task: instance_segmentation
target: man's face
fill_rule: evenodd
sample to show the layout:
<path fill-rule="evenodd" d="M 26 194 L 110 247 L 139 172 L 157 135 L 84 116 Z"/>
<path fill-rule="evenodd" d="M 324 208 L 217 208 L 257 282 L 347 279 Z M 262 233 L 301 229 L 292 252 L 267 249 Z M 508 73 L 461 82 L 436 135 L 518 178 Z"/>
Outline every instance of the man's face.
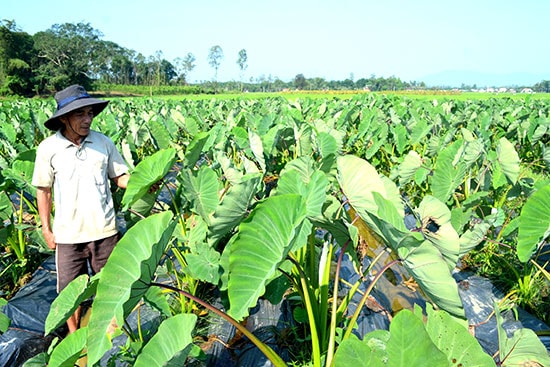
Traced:
<path fill-rule="evenodd" d="M 87 106 L 73 111 L 60 119 L 65 125 L 67 132 L 73 132 L 81 136 L 86 136 L 90 133 L 90 128 L 94 115 L 92 107 Z"/>

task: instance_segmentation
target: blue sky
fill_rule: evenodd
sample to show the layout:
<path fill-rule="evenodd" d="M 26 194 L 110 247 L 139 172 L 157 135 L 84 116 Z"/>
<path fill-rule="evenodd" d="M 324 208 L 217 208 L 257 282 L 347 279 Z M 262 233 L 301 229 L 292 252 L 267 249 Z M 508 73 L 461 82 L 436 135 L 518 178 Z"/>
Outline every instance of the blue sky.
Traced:
<path fill-rule="evenodd" d="M 103 38 L 151 57 L 160 50 L 166 60 L 171 61 L 190 52 L 196 56 L 196 68 L 188 75 L 191 81 L 214 79 L 214 71 L 207 62 L 208 50 L 218 44 L 225 53 L 218 72 L 218 81 L 241 80 L 237 62 L 238 50 L 245 49 L 248 55 L 248 67 L 244 75 L 245 80 L 262 76 L 291 80 L 300 72 L 307 77 L 322 77 L 328 80 L 344 80 L 352 75 L 355 80 L 373 75 L 387 77 L 393 75 L 406 81 L 420 80 L 429 75 L 449 71 L 507 74 L 512 73 L 527 73 L 550 76 L 550 48 L 547 43 L 550 36 L 550 0 L 464 0 L 460 1 L 432 0 L 316 0 L 279 0 L 275 1 L 247 0 L 131 0 L 60 1 L 0 0 L 0 19 L 14 20 L 21 30 L 31 34 L 48 29 L 54 24 L 86 22 L 104 34 Z"/>

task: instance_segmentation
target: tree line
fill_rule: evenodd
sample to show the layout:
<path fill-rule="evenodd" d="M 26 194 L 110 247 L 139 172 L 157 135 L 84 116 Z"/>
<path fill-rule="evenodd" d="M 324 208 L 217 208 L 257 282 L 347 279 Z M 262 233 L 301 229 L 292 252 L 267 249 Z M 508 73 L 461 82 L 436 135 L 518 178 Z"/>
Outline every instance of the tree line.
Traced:
<path fill-rule="evenodd" d="M 244 71 L 248 68 L 248 56 L 245 48 L 239 51 L 236 62 L 241 72 L 241 81 L 230 81 L 221 83 L 217 81 L 218 70 L 224 58 L 223 50 L 218 44 L 209 48 L 208 61 L 214 72 L 214 79 L 189 86 L 188 76 L 196 66 L 196 57 L 190 52 L 169 62 L 164 57 L 162 51 L 158 51 L 153 55 L 148 57 L 110 41 L 102 40 L 103 34 L 88 23 L 73 23 L 55 24 L 49 29 L 30 35 L 19 28 L 13 20 L 0 21 L 0 95 L 13 95 L 28 96 L 50 94 L 70 84 L 77 83 L 89 90 L 95 90 L 99 87 L 120 86 L 154 86 L 158 88 L 172 86 L 183 86 L 177 91 L 189 93 L 214 93 L 221 90 L 226 91 L 270 92 L 295 89 L 302 90 L 363 90 L 380 91 L 414 89 L 427 89 L 423 82 L 405 82 L 394 76 L 387 78 L 372 76 L 355 80 L 353 75 L 342 81 L 328 81 L 323 78 L 307 78 L 302 74 L 297 74 L 293 80 L 285 82 L 276 77 L 262 75 L 243 82 Z M 547 83 L 542 82 L 539 89 L 548 89 Z"/>

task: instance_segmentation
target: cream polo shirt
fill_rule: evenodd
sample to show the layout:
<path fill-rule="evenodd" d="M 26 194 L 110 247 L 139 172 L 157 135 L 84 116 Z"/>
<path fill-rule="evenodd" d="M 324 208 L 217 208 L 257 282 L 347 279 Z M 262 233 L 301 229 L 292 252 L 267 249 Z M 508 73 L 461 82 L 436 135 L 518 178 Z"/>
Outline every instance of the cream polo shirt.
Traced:
<path fill-rule="evenodd" d="M 114 207 L 110 189 L 109 178 L 113 178 L 128 172 L 126 164 L 111 139 L 98 132 L 90 131 L 89 135 L 83 140 L 80 146 L 74 144 L 63 136 L 59 130 L 57 133 L 47 138 L 38 146 L 32 182 L 35 187 L 53 187 L 53 193 L 55 212 L 53 230 L 57 244 L 71 244 L 88 242 L 108 237 L 117 233 Z"/>

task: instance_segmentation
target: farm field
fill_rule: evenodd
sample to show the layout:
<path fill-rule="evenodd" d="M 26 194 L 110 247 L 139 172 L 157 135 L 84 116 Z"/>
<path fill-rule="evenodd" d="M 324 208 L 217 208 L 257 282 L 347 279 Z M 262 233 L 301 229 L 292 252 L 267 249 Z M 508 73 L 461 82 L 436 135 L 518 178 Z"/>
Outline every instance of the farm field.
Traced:
<path fill-rule="evenodd" d="M 502 314 L 519 307 L 549 324 L 550 286 L 548 242 L 550 218 L 550 96 L 542 95 L 327 93 L 288 93 L 275 94 L 114 98 L 92 126 L 113 138 L 134 174 L 126 191 L 114 191 L 125 234 L 99 278 L 76 281 L 70 295 L 62 292 L 45 325 L 46 334 L 60 326 L 72 306 L 94 293 L 93 313 L 87 327 L 73 337 L 67 337 L 56 347 L 70 351 L 63 363 L 77 357 L 85 347 L 89 364 L 97 363 L 112 346 L 112 336 L 127 332 L 130 341 L 117 356 L 138 366 L 148 363 L 148 355 L 165 362 L 176 356 L 190 364 L 208 361 L 208 335 L 200 335 L 214 315 L 237 327 L 274 365 L 344 365 L 370 358 L 375 361 L 422 358 L 417 364 L 509 365 L 526 362 L 549 363 L 548 353 L 533 330 L 524 329 L 490 351 L 469 334 L 466 324 L 475 329 L 464 308 L 455 272 L 469 272 L 490 279 L 505 297 L 491 306 L 493 322 L 503 336 Z M 50 133 L 42 124 L 55 110 L 52 99 L 0 100 L 0 240 L 4 249 L 0 259 L 0 287 L 7 301 L 49 253 L 42 238 L 31 179 L 36 145 Z M 237 321 L 247 320 L 255 306 L 265 299 L 274 304 L 288 303 L 294 318 L 283 343 L 273 346 L 242 328 Z M 147 338 L 122 327 L 113 335 L 106 330 L 114 317 L 120 326 L 134 309 L 148 306 L 158 311 L 163 324 Z M 388 330 L 367 330 L 360 341 L 352 330 L 363 306 L 374 307 L 389 326 Z M 445 332 L 460 335 L 460 344 L 473 349 L 471 355 L 449 347 L 451 337 Z M 422 338 L 414 352 L 395 342 L 399 339 Z M 393 298 L 394 292 L 374 300 L 389 288 L 409 294 L 407 300 Z M 163 186 L 157 193 L 149 193 L 148 188 L 162 178 Z M 211 309 L 217 295 L 225 312 Z M 43 352 L 42 360 L 60 356 Z M 509 346 L 519 343 L 524 349 Z"/>

